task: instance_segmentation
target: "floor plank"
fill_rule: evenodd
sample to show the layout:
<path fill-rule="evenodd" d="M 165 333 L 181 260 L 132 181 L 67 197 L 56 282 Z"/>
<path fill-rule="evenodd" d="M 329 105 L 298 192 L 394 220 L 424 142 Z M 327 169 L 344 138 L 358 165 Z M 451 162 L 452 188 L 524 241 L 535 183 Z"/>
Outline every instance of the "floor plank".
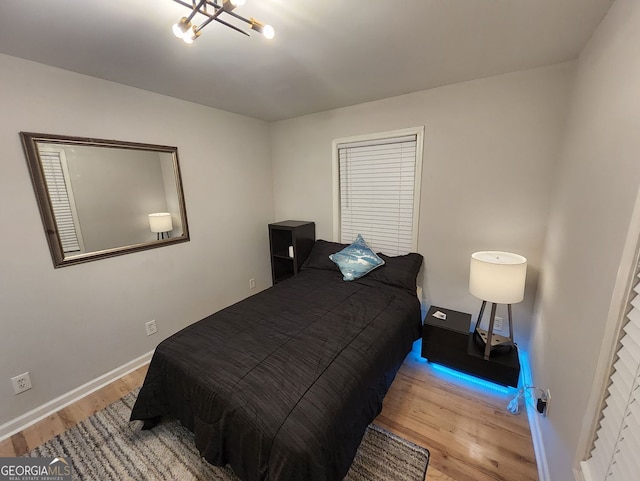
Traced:
<path fill-rule="evenodd" d="M 415 352 L 411 352 L 405 361 L 385 399 L 382 413 L 376 418 L 376 423 L 417 444 L 428 448 L 431 456 L 426 480 L 469 481 L 538 481 L 537 471 L 527 416 L 523 409 L 519 415 L 510 414 L 505 407 L 513 396 L 482 388 L 477 388 L 439 373 Z"/>
<path fill-rule="evenodd" d="M 85 419 L 108 406 L 142 384 L 149 365 L 145 365 L 136 370 L 66 407 L 5 440 L 0 443 L 0 456 L 21 456 Z"/>
<path fill-rule="evenodd" d="M 412 351 L 405 361 L 385 398 L 383 410 L 375 422 L 381 426 L 417 444 L 428 448 L 431 455 L 426 481 L 538 481 L 536 465 L 527 417 L 524 410 L 518 415 L 512 415 L 505 408 L 512 396 L 460 383 L 438 373 L 416 353 Z M 22 455 L 115 401 L 142 384 L 148 368 L 146 365 L 95 392 L 0 443 L 0 456 Z"/>

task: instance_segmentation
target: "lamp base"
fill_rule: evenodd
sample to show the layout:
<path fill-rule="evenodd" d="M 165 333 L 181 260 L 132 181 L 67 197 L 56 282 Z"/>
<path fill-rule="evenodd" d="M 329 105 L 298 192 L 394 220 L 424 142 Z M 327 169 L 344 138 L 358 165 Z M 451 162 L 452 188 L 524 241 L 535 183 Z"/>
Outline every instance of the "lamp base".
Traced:
<path fill-rule="evenodd" d="M 486 343 L 489 337 L 489 333 L 485 329 L 477 328 L 472 335 L 474 344 L 475 344 L 482 348 L 484 355 L 484 359 L 486 360 L 490 359 L 491 355 L 495 354 L 501 357 L 504 353 L 508 353 L 517 348 L 516 345 L 511 338 L 493 333 L 490 344 Z"/>
<path fill-rule="evenodd" d="M 511 304 L 507 305 L 508 309 L 509 337 L 496 334 L 493 332 L 496 312 L 497 303 L 492 303 L 488 329 L 486 330 L 479 327 L 482 320 L 487 301 L 483 300 L 474 331 L 474 339 L 480 341 L 484 346 L 484 359 L 488 360 L 492 351 L 504 347 L 509 347 L 510 349 L 515 346 L 513 339 L 513 330 Z"/>
<path fill-rule="evenodd" d="M 511 338 L 493 333 L 490 344 L 492 349 L 503 346 L 508 346 L 513 347 L 514 343 Z M 487 330 L 480 328 L 475 329 L 475 334 L 479 339 L 483 345 L 487 345 L 487 339 L 489 338 L 489 334 Z"/>

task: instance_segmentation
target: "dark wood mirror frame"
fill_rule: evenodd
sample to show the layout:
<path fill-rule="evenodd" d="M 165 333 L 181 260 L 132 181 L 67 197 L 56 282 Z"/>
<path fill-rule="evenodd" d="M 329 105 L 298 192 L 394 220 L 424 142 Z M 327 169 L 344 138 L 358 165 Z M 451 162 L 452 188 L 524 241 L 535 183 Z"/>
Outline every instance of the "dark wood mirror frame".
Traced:
<path fill-rule="evenodd" d="M 181 178 L 178 158 L 177 147 L 138 143 L 132 142 L 24 132 L 20 134 L 47 240 L 52 257 L 54 266 L 57 268 L 165 246 L 190 240 Z M 75 146 L 92 147 L 108 149 L 122 149 L 126 151 L 132 151 L 155 152 L 159 154 L 166 153 L 171 154 L 177 199 L 177 209 L 174 213 L 181 227 L 181 232 L 177 236 L 164 239 L 145 240 L 127 245 L 108 247 L 93 251 L 70 255 L 64 253 L 45 176 L 39 148 L 39 144 L 54 145 L 71 148 Z"/>

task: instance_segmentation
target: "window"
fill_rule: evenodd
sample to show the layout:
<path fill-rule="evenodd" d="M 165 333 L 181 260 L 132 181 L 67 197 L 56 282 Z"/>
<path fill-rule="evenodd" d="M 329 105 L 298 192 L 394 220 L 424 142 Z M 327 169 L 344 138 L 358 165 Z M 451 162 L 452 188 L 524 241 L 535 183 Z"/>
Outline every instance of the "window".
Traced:
<path fill-rule="evenodd" d="M 343 243 L 352 243 L 358 234 L 362 235 L 373 250 L 390 255 L 399 255 L 417 251 L 418 211 L 420 196 L 423 127 L 352 138 L 334 140 L 334 238 Z"/>
<path fill-rule="evenodd" d="M 64 150 L 57 148 L 41 147 L 39 150 L 41 162 L 53 211 L 58 229 L 58 233 L 62 247 L 64 253 L 71 253 L 78 254 L 83 252 L 83 245 L 77 218 L 74 199 L 68 172 Z"/>
<path fill-rule="evenodd" d="M 640 191 L 633 213 L 615 285 L 592 393 L 589 402 L 585 419 L 592 418 L 593 423 L 585 423 L 581 437 L 585 454 L 580 466 L 585 481 L 624 481 L 637 479 L 640 468 L 640 385 Z"/>
<path fill-rule="evenodd" d="M 640 274 L 640 269 L 637 269 L 635 284 L 632 289 L 632 298 L 629 304 L 629 311 L 626 316 L 626 323 L 622 330 L 619 347 L 613 367 L 607 392 L 591 456 L 583 466 L 583 470 L 588 473 L 589 479 L 595 481 L 621 481 L 635 479 L 640 468 L 638 453 L 640 449 L 640 302 L 638 278 Z"/>

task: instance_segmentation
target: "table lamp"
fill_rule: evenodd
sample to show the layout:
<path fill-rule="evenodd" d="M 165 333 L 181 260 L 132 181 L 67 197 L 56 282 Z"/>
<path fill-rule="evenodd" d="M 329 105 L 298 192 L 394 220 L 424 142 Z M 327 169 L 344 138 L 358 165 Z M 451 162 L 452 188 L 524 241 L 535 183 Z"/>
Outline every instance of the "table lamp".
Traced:
<path fill-rule="evenodd" d="M 511 305 L 523 301 L 526 275 L 527 259 L 520 255 L 508 252 L 494 251 L 482 251 L 473 253 L 471 257 L 469 289 L 470 293 L 482 300 L 482 304 L 475 327 L 474 336 L 484 344 L 484 359 L 489 359 L 491 351 L 499 347 L 514 347 L 513 335 L 512 312 Z M 506 304 L 508 309 L 509 337 L 493 334 L 497 304 Z M 492 303 L 488 329 L 484 330 L 480 327 L 487 301 Z"/>
<path fill-rule="evenodd" d="M 157 240 L 164 239 L 164 234 L 166 233 L 169 239 L 169 232 L 173 229 L 172 224 L 172 219 L 170 213 L 153 213 L 148 215 L 151 232 L 157 233 Z"/>

